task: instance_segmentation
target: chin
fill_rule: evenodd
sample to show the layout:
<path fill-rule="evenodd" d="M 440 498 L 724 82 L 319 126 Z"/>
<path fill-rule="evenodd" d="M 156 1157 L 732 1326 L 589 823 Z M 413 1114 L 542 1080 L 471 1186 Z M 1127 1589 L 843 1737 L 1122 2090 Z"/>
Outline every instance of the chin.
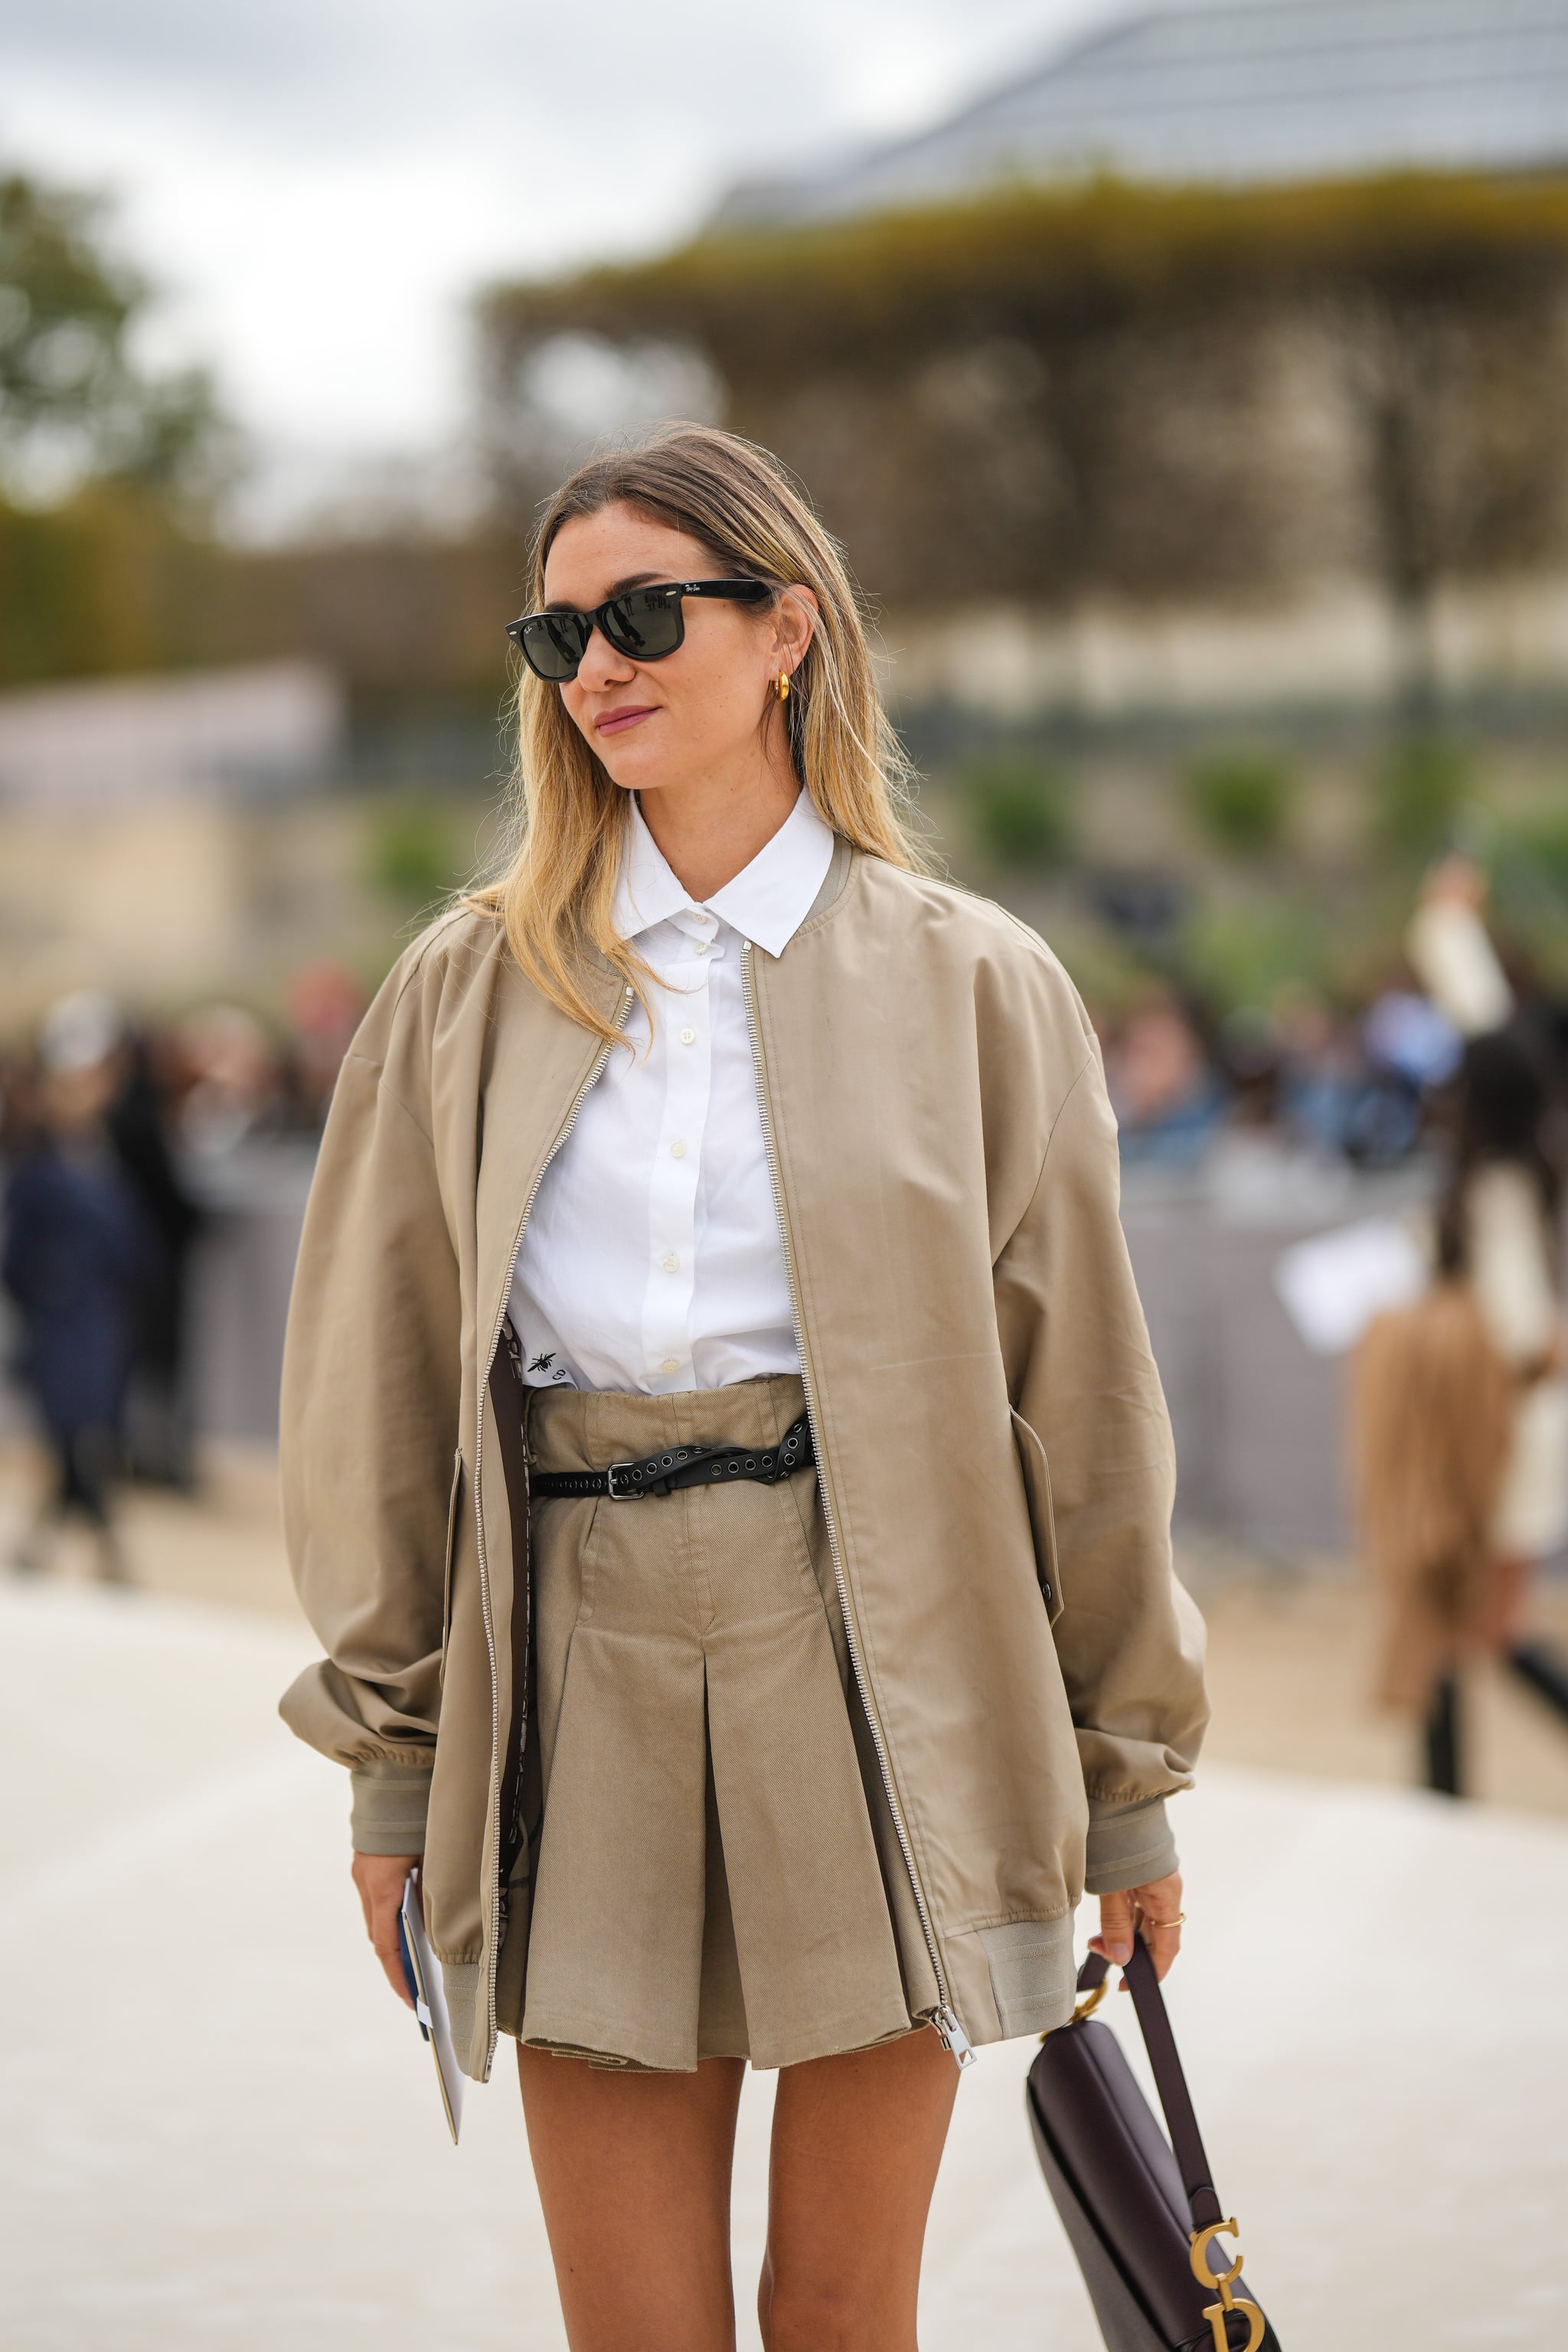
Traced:
<path fill-rule="evenodd" d="M 603 750 L 598 756 L 614 783 L 627 791 L 654 791 L 670 780 L 670 767 L 667 757 L 639 758 L 630 743 L 612 743 L 608 748 L 612 756 L 607 757 Z"/>

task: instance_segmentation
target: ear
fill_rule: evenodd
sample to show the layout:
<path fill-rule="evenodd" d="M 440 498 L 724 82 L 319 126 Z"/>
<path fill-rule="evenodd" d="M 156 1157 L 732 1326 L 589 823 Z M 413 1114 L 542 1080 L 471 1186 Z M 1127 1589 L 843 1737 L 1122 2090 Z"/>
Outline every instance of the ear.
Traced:
<path fill-rule="evenodd" d="M 774 610 L 773 658 L 776 667 L 793 674 L 803 659 L 814 635 L 819 614 L 818 601 L 813 590 L 803 585 L 791 585 L 783 589 Z"/>

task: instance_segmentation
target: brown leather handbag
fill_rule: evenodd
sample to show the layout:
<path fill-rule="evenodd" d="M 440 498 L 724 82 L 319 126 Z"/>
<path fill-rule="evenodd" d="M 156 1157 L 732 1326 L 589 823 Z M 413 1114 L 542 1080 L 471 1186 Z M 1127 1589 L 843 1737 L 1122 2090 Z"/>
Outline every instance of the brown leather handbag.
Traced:
<path fill-rule="evenodd" d="M 1139 1939 L 1125 1971 L 1171 2137 L 1163 2137 L 1111 2031 L 1090 2014 L 1106 1990 L 1109 1963 L 1094 1954 L 1077 1979 L 1081 1999 L 1072 2021 L 1046 2036 L 1026 2077 L 1027 2107 L 1040 2166 L 1085 2279 L 1108 2352 L 1279 2352 L 1279 2340 L 1257 2300 L 1237 2287 L 1243 2258 L 1215 2268 L 1215 2237 L 1237 2232 L 1217 2197 L 1148 1947 Z"/>

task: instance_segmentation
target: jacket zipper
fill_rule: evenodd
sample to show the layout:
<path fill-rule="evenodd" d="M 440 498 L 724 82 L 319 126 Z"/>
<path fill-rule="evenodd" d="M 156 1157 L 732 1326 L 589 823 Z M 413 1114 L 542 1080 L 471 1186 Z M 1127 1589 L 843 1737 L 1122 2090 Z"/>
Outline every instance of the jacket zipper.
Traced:
<path fill-rule="evenodd" d="M 906 1869 L 938 1990 L 938 2006 L 930 2015 L 930 2022 L 961 2069 L 974 2063 L 975 2054 L 952 2000 L 912 1845 L 895 1790 L 885 1737 L 865 1672 L 853 1603 L 837 1539 L 828 1468 L 818 1421 L 815 1387 L 798 1285 L 795 1258 L 780 1171 L 756 996 L 752 942 L 745 941 L 742 958 L 746 1009 L 765 1148 L 785 1265 L 807 1416 L 812 1433 L 825 1522 L 852 1674 L 872 1738 L 885 1795 Z"/>
<path fill-rule="evenodd" d="M 506 1898 L 498 1875 L 501 1843 L 500 1745 L 498 1711 L 499 1680 L 496 1643 L 483 1522 L 481 1470 L 485 1406 L 490 1372 L 500 1342 L 513 1269 L 525 1228 L 546 1171 L 571 1135 L 584 1098 L 602 1073 L 611 1052 L 611 1041 L 603 1042 L 578 1089 L 564 1122 L 540 1167 L 522 1208 L 507 1264 L 508 1271 L 480 1378 L 477 1417 L 473 1485 L 482 1618 L 489 1664 L 492 1705 L 490 1780 L 492 1850 L 499 1866 L 487 1897 L 487 1965 L 488 2042 L 482 2081 L 489 2081 L 499 2032 L 496 2007 L 500 1937 L 506 1916 Z M 624 1031 L 636 994 L 628 986 L 623 992 L 616 1020 L 617 1033 Z"/>

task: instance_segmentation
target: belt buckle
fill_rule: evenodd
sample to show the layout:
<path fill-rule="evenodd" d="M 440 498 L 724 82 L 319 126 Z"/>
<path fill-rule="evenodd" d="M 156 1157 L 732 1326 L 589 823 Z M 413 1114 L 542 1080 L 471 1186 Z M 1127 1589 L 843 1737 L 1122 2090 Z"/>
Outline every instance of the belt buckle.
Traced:
<path fill-rule="evenodd" d="M 617 1485 L 617 1474 L 629 1474 L 637 1471 L 640 1465 L 634 1461 L 629 1460 L 611 1464 L 606 1470 L 606 1488 L 608 1498 L 616 1500 L 644 1499 L 651 1490 L 647 1484 L 629 1486 Z"/>

